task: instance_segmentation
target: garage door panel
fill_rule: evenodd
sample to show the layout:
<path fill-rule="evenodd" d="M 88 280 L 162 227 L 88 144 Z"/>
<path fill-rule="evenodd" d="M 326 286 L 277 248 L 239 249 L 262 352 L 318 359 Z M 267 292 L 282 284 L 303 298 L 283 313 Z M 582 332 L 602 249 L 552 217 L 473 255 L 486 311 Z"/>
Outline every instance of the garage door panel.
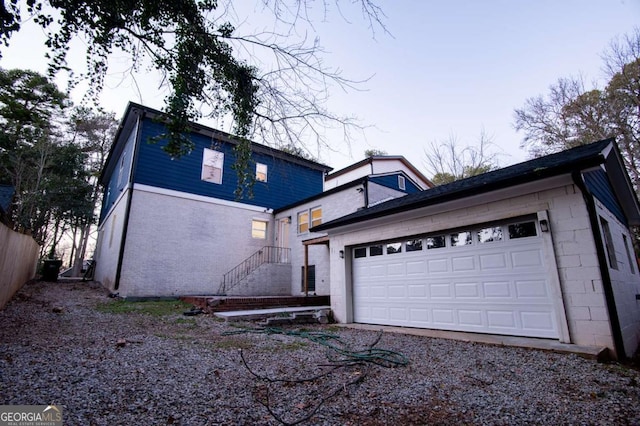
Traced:
<path fill-rule="evenodd" d="M 547 282 L 544 280 L 516 280 L 515 285 L 518 299 L 533 298 L 543 298 L 545 299 L 549 297 L 549 294 L 547 288 Z"/>
<path fill-rule="evenodd" d="M 493 281 L 489 282 L 483 282 L 484 295 L 486 299 L 499 298 L 503 299 L 512 297 L 511 285 L 510 281 Z"/>
<path fill-rule="evenodd" d="M 481 297 L 480 296 L 479 283 L 461 283 L 455 283 L 454 286 L 455 298 L 473 298 L 477 299 Z"/>
<path fill-rule="evenodd" d="M 454 256 L 451 258 L 452 266 L 452 272 L 469 271 L 474 271 L 476 268 L 475 256 Z"/>
<path fill-rule="evenodd" d="M 449 259 L 443 258 L 439 259 L 427 259 L 427 273 L 432 274 L 445 273 L 450 272 L 449 265 Z"/>
<path fill-rule="evenodd" d="M 480 264 L 480 269 L 484 271 L 485 270 L 503 270 L 507 269 L 507 259 L 505 253 L 493 253 L 479 256 Z"/>
<path fill-rule="evenodd" d="M 448 236 L 446 246 L 437 245 L 427 250 L 429 240 L 423 240 L 423 250 L 407 251 L 403 245 L 398 252 L 353 259 L 353 287 L 354 321 L 366 323 L 407 326 L 539 337 L 557 338 L 558 334 L 554 306 L 549 288 L 542 239 L 539 235 L 514 239 L 503 233 L 504 238 L 494 241 L 488 240 L 455 247 L 450 246 Z"/>

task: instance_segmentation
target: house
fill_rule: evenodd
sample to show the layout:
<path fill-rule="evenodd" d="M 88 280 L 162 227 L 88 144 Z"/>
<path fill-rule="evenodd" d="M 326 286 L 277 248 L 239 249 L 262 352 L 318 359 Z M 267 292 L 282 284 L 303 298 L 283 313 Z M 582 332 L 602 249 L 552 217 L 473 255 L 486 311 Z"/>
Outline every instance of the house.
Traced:
<path fill-rule="evenodd" d="M 330 295 L 329 240 L 325 232 L 311 232 L 310 228 L 386 201 L 425 190 L 434 186 L 430 181 L 402 156 L 373 156 L 325 176 L 324 191 L 287 206 L 274 210 L 276 227 L 279 231 L 276 236 L 277 245 L 291 248 L 292 280 L 291 294 L 305 294 Z"/>
<path fill-rule="evenodd" d="M 96 250 L 96 280 L 123 297 L 168 296 L 216 294 L 226 274 L 252 256 L 273 258 L 282 256 L 282 263 L 273 259 L 262 273 L 273 278 L 269 285 L 249 290 L 260 295 L 289 293 L 290 265 L 287 261 L 288 254 L 274 249 L 273 210 L 322 192 L 324 176 L 331 169 L 324 165 L 257 144 L 252 144 L 251 160 L 256 172 L 252 198 L 236 199 L 237 178 L 232 166 L 235 162 L 234 148 L 238 143 L 229 135 L 194 123 L 190 135 L 194 147 L 191 153 L 173 160 L 162 150 L 163 142 L 151 143 L 150 139 L 163 134 L 162 114 L 158 111 L 132 103 L 127 108 L 100 179 L 105 189 Z"/>
<path fill-rule="evenodd" d="M 265 296 L 298 295 L 302 292 L 298 283 L 303 249 L 302 238 L 310 236 L 307 228 L 345 215 L 378 202 L 422 190 L 432 184 L 403 157 L 374 157 L 333 175 L 327 175 L 331 167 L 258 144 L 252 143 L 251 162 L 256 174 L 252 197 L 237 199 L 235 192 L 238 183 L 234 169 L 236 140 L 230 135 L 193 123 L 190 135 L 194 147 L 190 154 L 172 160 L 162 149 L 163 143 L 150 143 L 165 131 L 161 112 L 131 102 L 126 110 L 100 179 L 105 189 L 98 233 L 95 279 L 122 297 L 145 297 L 202 295 Z M 311 292 L 328 295 L 328 254 L 313 263 L 319 270 L 318 277 L 325 282 Z M 349 172 L 354 180 L 324 192 L 325 175 L 333 181 Z M 306 217 L 306 225 L 299 222 Z"/>
<path fill-rule="evenodd" d="M 580 345 L 609 348 L 619 357 L 632 356 L 640 343 L 640 274 L 629 227 L 640 225 L 640 207 L 614 140 L 608 139 L 391 200 L 312 227 L 309 231 L 326 233 L 330 246 L 330 290 L 333 315 L 338 321 L 544 338 Z"/>

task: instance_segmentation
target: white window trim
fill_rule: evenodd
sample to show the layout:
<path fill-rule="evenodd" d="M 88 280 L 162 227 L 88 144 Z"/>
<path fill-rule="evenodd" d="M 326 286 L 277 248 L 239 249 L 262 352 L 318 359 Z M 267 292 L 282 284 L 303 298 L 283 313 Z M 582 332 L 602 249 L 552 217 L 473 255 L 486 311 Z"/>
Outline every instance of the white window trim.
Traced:
<path fill-rule="evenodd" d="M 268 165 L 267 165 L 263 163 L 258 163 L 257 161 L 256 166 L 256 181 L 259 182 L 267 182 L 268 180 Z M 259 176 L 260 174 L 264 174 L 264 179 L 260 179 Z M 264 171 L 261 171 L 261 165 L 264 169 Z"/>
<path fill-rule="evenodd" d="M 266 240 L 267 238 L 268 226 L 268 222 L 267 220 L 254 218 L 251 222 L 251 235 L 253 239 L 257 239 Z M 264 225 L 264 230 L 254 228 L 255 223 L 263 223 Z M 261 233 L 264 232 L 264 236 L 256 236 L 253 232 L 257 231 Z"/>
<path fill-rule="evenodd" d="M 406 181 L 404 177 L 404 176 L 399 175 L 398 178 L 398 185 L 399 189 L 404 190 L 406 190 Z"/>

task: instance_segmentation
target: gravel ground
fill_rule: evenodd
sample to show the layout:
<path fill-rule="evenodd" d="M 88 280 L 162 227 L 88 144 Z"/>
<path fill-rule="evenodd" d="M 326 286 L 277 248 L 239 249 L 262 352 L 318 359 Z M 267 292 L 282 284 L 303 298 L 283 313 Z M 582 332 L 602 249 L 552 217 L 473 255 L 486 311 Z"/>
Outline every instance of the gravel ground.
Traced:
<path fill-rule="evenodd" d="M 390 368 L 368 362 L 335 364 L 341 358 L 324 346 L 299 336 L 252 333 L 226 335 L 222 333 L 258 326 L 250 323 L 231 326 L 208 315 L 183 316 L 184 307 L 176 306 L 175 313 L 157 316 L 137 312 L 115 313 L 106 304 L 119 303 L 106 297 L 106 291 L 93 283 L 51 283 L 35 282 L 27 284 L 0 314 L 0 404 L 58 404 L 63 406 L 64 425 L 274 425 L 298 422 L 309 425 L 556 424 L 640 424 L 640 372 L 617 363 L 601 364 L 578 356 L 412 336 L 345 329 L 331 326 L 288 327 L 287 332 L 308 331 L 336 334 L 346 347 L 359 350 L 372 347 L 396 351 L 408 357 L 409 365 Z"/>

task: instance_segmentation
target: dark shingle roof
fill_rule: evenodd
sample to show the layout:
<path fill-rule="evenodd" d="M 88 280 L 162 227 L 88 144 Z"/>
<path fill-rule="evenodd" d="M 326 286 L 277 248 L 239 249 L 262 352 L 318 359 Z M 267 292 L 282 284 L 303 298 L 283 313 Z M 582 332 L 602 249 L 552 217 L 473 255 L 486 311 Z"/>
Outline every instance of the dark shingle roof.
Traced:
<path fill-rule="evenodd" d="M 493 171 L 454 182 L 392 200 L 354 213 L 312 228 L 311 231 L 316 232 L 410 210 L 466 197 L 559 175 L 601 164 L 605 160 L 602 152 L 615 140 L 608 139 L 538 158 Z"/>

